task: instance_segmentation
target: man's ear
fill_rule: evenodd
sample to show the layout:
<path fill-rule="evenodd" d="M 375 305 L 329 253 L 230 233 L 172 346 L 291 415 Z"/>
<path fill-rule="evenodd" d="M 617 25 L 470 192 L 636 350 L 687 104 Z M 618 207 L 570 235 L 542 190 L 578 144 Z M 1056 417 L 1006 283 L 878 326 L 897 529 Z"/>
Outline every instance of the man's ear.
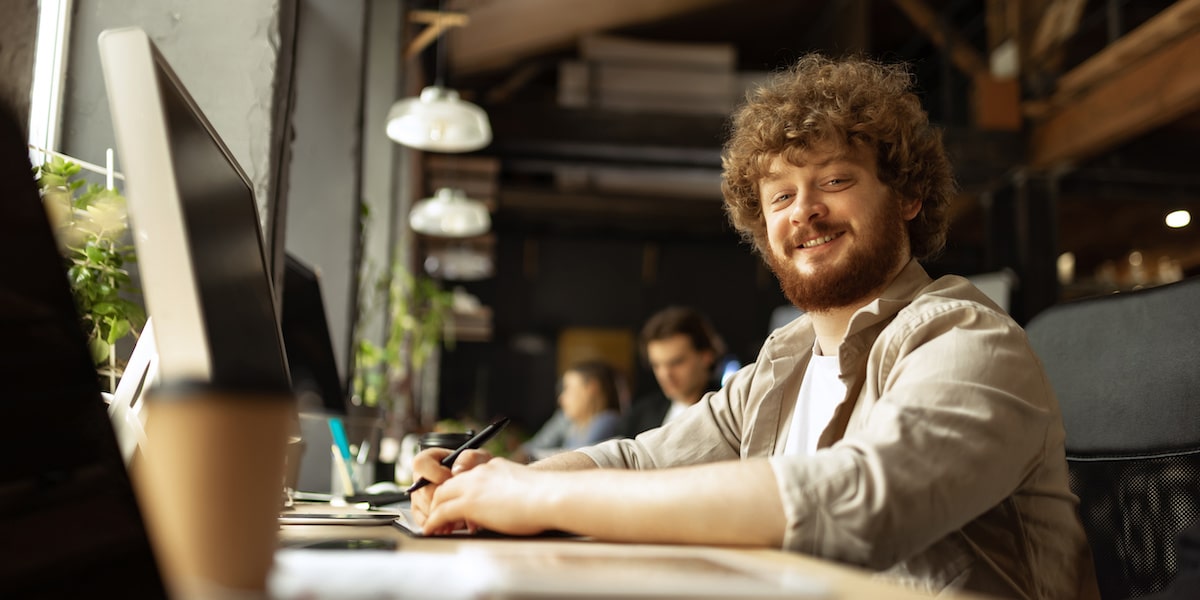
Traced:
<path fill-rule="evenodd" d="M 906 221 L 910 221 L 915 218 L 920 211 L 923 205 L 923 201 L 916 199 L 918 200 L 901 199 L 901 216 Z"/>

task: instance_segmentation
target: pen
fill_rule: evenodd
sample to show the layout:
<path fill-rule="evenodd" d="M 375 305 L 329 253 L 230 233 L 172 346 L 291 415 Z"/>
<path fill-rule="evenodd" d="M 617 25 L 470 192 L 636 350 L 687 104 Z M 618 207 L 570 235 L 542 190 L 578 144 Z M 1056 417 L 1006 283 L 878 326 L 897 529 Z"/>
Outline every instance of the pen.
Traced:
<path fill-rule="evenodd" d="M 336 444 L 331 444 L 331 449 L 332 459 L 341 479 L 343 489 L 342 493 L 343 497 L 355 494 L 353 479 L 347 463 Z"/>
<path fill-rule="evenodd" d="M 370 453 L 371 444 L 369 440 L 364 439 L 360 445 L 356 460 L 357 464 L 362 465 L 366 464 Z"/>
<path fill-rule="evenodd" d="M 345 427 L 341 418 L 335 417 L 328 418 L 328 425 L 330 429 L 334 447 L 337 449 L 337 454 L 342 458 L 339 464 L 343 465 L 349 477 L 349 481 L 353 481 L 353 468 L 352 463 L 354 459 L 351 453 L 346 433 Z M 347 488 L 347 492 L 351 494 L 355 493 L 351 488 Z"/>
<path fill-rule="evenodd" d="M 344 460 L 349 461 L 353 460 L 345 429 L 342 420 L 336 417 L 332 417 L 328 419 L 328 423 L 333 441 L 337 447 Z"/>
<path fill-rule="evenodd" d="M 473 449 L 478 449 L 497 433 L 507 425 L 510 419 L 506 417 L 486 427 L 480 432 L 443 459 L 440 463 L 445 467 L 450 468 L 462 452 Z M 405 491 L 410 494 L 422 488 L 431 482 L 422 477 Z"/>

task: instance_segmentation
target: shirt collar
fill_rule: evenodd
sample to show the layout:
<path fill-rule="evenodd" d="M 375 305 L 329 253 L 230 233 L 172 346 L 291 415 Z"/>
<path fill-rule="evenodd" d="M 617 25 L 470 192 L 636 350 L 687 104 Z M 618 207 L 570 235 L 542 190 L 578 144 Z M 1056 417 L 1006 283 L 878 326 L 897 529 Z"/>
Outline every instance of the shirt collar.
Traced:
<path fill-rule="evenodd" d="M 916 259 L 910 259 L 884 291 L 875 299 L 855 312 L 850 319 L 845 338 L 848 339 L 868 328 L 890 319 L 911 302 L 933 281 Z M 816 341 L 810 316 L 805 314 L 775 331 L 771 336 L 792 347 L 792 343 L 810 346 Z"/>
<path fill-rule="evenodd" d="M 911 259 L 879 297 L 856 311 L 850 319 L 845 338 L 849 338 L 869 327 L 893 317 L 902 309 L 907 306 L 933 281 L 916 259 Z"/>

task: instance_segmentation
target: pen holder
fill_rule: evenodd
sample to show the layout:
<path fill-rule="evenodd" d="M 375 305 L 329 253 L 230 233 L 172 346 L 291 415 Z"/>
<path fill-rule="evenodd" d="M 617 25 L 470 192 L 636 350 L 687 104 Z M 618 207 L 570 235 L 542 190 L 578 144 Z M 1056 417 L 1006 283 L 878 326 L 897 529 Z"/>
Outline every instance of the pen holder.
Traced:
<path fill-rule="evenodd" d="M 276 549 L 281 485 L 284 479 L 285 453 L 296 405 L 290 396 L 220 391 L 206 388 L 152 391 L 147 398 L 147 447 L 134 477 L 154 550 L 174 598 L 198 598 L 238 592 L 264 592 Z"/>
<path fill-rule="evenodd" d="M 332 435 L 330 493 L 336 499 L 362 492 L 377 481 L 375 474 L 384 425 L 379 415 L 350 414 L 336 419 L 341 424 L 335 426 L 332 417 L 330 421 L 331 432 L 339 427 L 342 431 L 340 438 L 345 441 L 350 457 L 344 460 L 339 450 L 338 434 Z"/>
<path fill-rule="evenodd" d="M 336 448 L 331 448 L 331 463 L 332 467 L 330 493 L 333 498 L 341 498 L 363 492 L 367 487 L 375 483 L 375 463 L 371 461 L 360 463 L 355 460 L 345 461 Z M 348 479 L 353 489 L 347 489 L 346 485 Z"/>

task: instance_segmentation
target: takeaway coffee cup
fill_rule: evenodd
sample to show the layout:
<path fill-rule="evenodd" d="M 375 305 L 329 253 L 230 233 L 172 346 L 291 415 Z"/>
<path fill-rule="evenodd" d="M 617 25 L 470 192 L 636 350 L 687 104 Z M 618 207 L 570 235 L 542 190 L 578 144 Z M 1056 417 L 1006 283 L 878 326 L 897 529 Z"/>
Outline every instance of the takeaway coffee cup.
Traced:
<path fill-rule="evenodd" d="M 195 387 L 151 391 L 148 398 L 147 446 L 134 478 L 151 539 L 173 597 L 186 598 L 216 597 L 223 594 L 264 592 L 276 547 L 281 484 L 284 480 L 286 451 L 294 417 L 294 399 L 288 396 Z"/>

